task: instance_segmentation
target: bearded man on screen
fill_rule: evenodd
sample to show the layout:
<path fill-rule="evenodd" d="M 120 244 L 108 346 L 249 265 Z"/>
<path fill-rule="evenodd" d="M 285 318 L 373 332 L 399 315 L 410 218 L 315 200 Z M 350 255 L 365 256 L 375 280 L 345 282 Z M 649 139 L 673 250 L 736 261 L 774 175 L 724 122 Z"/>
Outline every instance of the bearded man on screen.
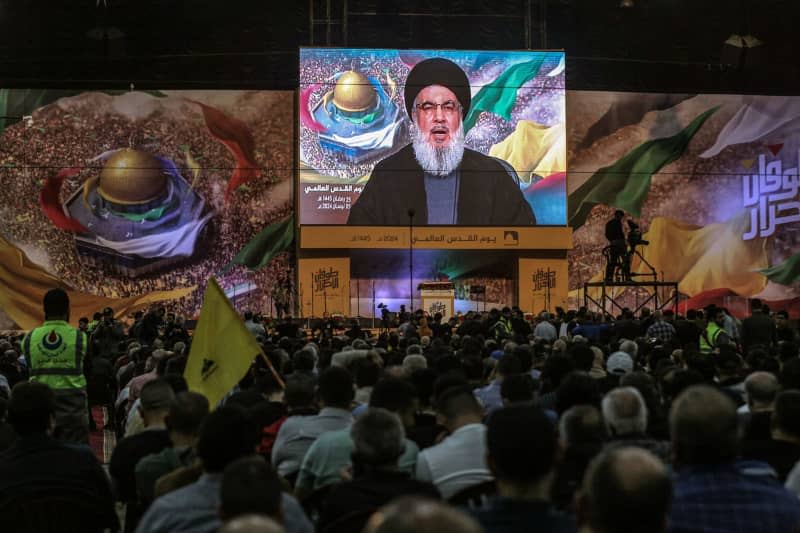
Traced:
<path fill-rule="evenodd" d="M 409 223 L 409 212 L 414 211 L 414 225 L 527 226 L 536 224 L 535 214 L 521 192 L 517 173 L 504 161 L 464 147 L 463 120 L 469 110 L 471 99 L 469 80 L 463 70 L 451 61 L 441 58 L 431 58 L 418 63 L 408 75 L 404 91 L 406 109 L 412 121 L 411 132 L 412 142 L 376 165 L 365 188 L 349 212 L 348 225 L 405 225 Z"/>

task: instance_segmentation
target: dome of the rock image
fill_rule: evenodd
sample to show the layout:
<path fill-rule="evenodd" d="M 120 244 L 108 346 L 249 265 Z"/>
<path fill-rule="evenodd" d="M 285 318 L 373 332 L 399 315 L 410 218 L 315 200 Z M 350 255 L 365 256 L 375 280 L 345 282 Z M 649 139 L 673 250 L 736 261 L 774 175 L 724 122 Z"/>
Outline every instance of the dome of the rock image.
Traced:
<path fill-rule="evenodd" d="M 106 200 L 116 204 L 129 205 L 141 204 L 152 201 L 164 193 L 168 185 L 168 176 L 163 170 L 159 159 L 146 152 L 133 149 L 123 149 L 109 157 L 100 174 L 98 186 L 98 193 Z"/>
<path fill-rule="evenodd" d="M 376 92 L 369 80 L 363 74 L 353 71 L 348 71 L 340 76 L 333 91 L 333 104 L 339 109 L 346 112 L 364 112 L 374 107 L 378 99 Z"/>

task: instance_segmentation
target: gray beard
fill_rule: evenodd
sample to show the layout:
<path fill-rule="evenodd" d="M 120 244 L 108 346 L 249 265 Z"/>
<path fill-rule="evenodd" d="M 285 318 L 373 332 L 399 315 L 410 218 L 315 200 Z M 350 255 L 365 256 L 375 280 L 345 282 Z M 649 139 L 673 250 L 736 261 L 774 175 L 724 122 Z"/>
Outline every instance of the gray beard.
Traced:
<path fill-rule="evenodd" d="M 411 126 L 411 135 L 415 158 L 426 173 L 436 176 L 443 177 L 453 172 L 459 165 L 462 159 L 464 151 L 464 137 L 463 124 L 459 125 L 448 146 L 444 147 L 437 147 L 431 144 L 414 122 Z"/>

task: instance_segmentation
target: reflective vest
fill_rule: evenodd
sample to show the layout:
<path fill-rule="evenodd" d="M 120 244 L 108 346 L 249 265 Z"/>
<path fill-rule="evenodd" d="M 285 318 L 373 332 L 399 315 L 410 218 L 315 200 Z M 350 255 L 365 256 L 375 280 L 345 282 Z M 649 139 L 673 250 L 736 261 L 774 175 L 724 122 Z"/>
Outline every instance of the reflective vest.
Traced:
<path fill-rule="evenodd" d="M 710 322 L 705 330 L 701 333 L 699 341 L 700 354 L 711 354 L 713 348 L 716 344 L 717 338 L 723 329 L 713 322 Z"/>
<path fill-rule="evenodd" d="M 87 345 L 87 339 L 86 334 L 71 326 L 67 322 L 58 320 L 46 321 L 39 327 L 32 330 L 23 340 L 22 348 L 30 369 L 30 381 L 44 383 L 54 389 L 81 389 L 86 387 L 86 381 L 83 371 L 83 361 L 86 355 Z"/>

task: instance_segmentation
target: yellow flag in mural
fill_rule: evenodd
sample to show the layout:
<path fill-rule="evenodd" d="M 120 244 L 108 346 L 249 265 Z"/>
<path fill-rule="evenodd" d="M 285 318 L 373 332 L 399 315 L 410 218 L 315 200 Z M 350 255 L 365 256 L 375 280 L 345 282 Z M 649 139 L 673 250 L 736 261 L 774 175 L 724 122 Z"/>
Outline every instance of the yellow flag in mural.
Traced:
<path fill-rule="evenodd" d="M 497 157 L 506 161 L 514 168 L 523 183 L 530 184 L 532 172 L 543 177 L 553 174 L 566 171 L 566 137 L 564 123 L 548 127 L 529 120 L 520 120 L 513 133 L 499 143 L 492 146 L 489 153 L 492 157 Z"/>
<path fill-rule="evenodd" d="M 756 271 L 769 267 L 766 238 L 759 238 L 746 241 L 742 239 L 748 228 L 749 216 L 737 216 L 727 222 L 698 226 L 663 217 L 654 218 L 645 237 L 651 244 L 639 249 L 645 259 L 654 266 L 660 277 L 662 273 L 665 280 L 679 280 L 679 291 L 691 297 L 711 289 L 727 288 L 742 296 L 752 296 L 763 290 L 768 279 Z M 632 272 L 648 272 L 648 268 L 636 256 L 632 264 Z"/>
<path fill-rule="evenodd" d="M 0 237 L 0 308 L 21 328 L 27 330 L 38 326 L 44 320 L 42 302 L 45 293 L 54 288 L 62 288 L 69 294 L 71 313 L 70 319 L 75 325 L 80 316 L 89 316 L 105 307 L 111 307 L 117 316 L 125 314 L 153 303 L 181 298 L 192 293 L 195 287 L 183 288 L 166 291 L 156 291 L 137 296 L 122 298 L 109 298 L 76 291 L 67 284 L 31 261 L 22 251 L 11 243 Z"/>
<path fill-rule="evenodd" d="M 741 236 L 748 230 L 749 218 L 745 213 L 726 222 L 699 226 L 664 217 L 655 217 L 643 237 L 651 244 L 636 248 L 648 262 L 653 265 L 660 279 L 679 282 L 679 292 L 690 297 L 710 290 L 725 288 L 745 297 L 753 296 L 763 290 L 769 280 L 757 271 L 768 267 L 767 237 L 744 241 Z M 630 267 L 632 273 L 649 273 L 651 269 L 635 256 Z M 592 288 L 587 292 L 594 298 L 600 298 L 600 288 Z M 570 298 L 582 298 L 582 290 L 570 291 Z M 589 281 L 595 282 L 602 281 L 604 273 L 600 272 Z M 610 292 L 617 295 L 625 288 L 610 288 Z M 649 278 L 634 278 L 640 280 Z"/>

